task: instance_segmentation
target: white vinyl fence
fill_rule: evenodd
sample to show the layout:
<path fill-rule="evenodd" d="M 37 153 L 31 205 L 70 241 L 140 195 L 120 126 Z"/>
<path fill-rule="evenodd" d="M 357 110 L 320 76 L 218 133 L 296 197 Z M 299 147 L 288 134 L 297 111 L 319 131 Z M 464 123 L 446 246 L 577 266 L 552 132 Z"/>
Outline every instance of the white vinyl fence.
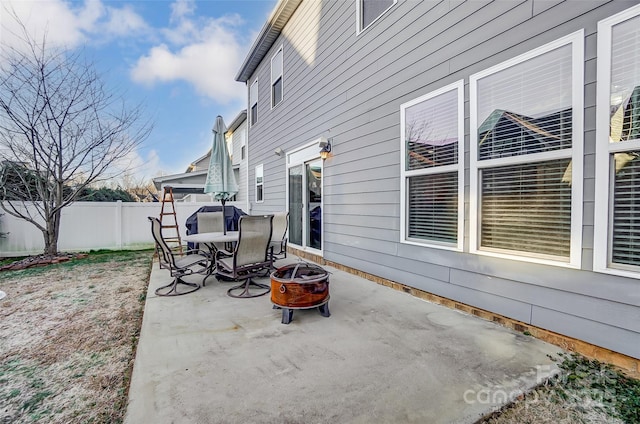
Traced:
<path fill-rule="evenodd" d="M 162 203 L 119 202 L 77 202 L 63 209 L 58 247 L 60 251 L 87 251 L 100 249 L 125 250 L 152 248 L 153 242 L 148 216 L 159 216 Z M 0 210 L 0 232 L 8 232 L 5 238 L 0 238 L 0 257 L 11 257 L 32 255 L 44 253 L 44 240 L 41 232 L 32 224 L 12 216 Z M 181 237 L 186 235 L 185 220 L 202 206 L 219 206 L 220 202 L 175 202 L 175 208 Z M 242 205 L 229 201 L 226 205 L 241 208 Z M 171 211 L 171 204 L 165 204 L 165 212 Z M 173 217 L 165 217 L 164 223 L 171 222 Z M 167 236 L 172 236 L 176 233 L 167 230 Z"/>

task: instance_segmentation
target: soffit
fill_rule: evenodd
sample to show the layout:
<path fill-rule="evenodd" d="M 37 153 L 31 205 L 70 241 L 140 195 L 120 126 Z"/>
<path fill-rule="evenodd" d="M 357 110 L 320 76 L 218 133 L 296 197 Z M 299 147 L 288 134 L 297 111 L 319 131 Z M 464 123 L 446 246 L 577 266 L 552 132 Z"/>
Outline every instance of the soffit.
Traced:
<path fill-rule="evenodd" d="M 279 0 L 264 26 L 254 42 L 235 79 L 237 81 L 246 83 L 264 58 L 299 5 L 303 0 Z"/>

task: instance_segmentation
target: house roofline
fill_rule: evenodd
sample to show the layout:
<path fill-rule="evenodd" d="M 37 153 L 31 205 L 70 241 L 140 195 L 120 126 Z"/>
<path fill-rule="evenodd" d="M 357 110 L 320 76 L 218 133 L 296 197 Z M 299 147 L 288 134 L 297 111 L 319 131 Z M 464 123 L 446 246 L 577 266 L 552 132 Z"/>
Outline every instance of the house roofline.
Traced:
<path fill-rule="evenodd" d="M 192 167 L 194 167 L 196 163 L 204 159 L 209 155 L 210 155 L 212 149 L 210 148 L 206 153 L 197 159 L 191 162 L 191 163 L 185 172 L 185 174 L 174 174 L 177 175 L 183 175 L 194 174 L 194 172 L 188 170 L 192 169 Z"/>
<path fill-rule="evenodd" d="M 178 178 L 181 178 L 197 176 L 203 174 L 205 174 L 209 171 L 205 170 L 200 170 L 202 171 L 197 171 L 179 174 L 174 174 L 157 177 L 153 178 L 154 183 L 157 182 L 159 183 Z"/>
<path fill-rule="evenodd" d="M 228 127 L 227 132 L 232 132 L 234 131 L 246 120 L 247 116 L 247 110 L 243 108 L 242 112 L 241 110 Z"/>
<path fill-rule="evenodd" d="M 280 34 L 282 30 L 300 4 L 302 0 L 279 0 L 253 44 L 238 73 L 235 79 L 236 81 L 246 83 L 263 59 Z"/>

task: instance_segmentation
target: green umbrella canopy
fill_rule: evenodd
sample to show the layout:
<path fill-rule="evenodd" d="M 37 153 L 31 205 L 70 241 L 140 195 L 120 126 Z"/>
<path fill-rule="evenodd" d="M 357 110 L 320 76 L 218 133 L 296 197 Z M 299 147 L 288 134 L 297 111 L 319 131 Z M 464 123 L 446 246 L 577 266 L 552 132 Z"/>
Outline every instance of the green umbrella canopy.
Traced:
<path fill-rule="evenodd" d="M 211 193 L 215 199 L 224 201 L 234 196 L 238 191 L 238 186 L 235 179 L 230 158 L 228 153 L 224 133 L 227 131 L 222 116 L 217 116 L 213 130 L 213 143 L 208 171 L 204 189 L 204 193 Z"/>

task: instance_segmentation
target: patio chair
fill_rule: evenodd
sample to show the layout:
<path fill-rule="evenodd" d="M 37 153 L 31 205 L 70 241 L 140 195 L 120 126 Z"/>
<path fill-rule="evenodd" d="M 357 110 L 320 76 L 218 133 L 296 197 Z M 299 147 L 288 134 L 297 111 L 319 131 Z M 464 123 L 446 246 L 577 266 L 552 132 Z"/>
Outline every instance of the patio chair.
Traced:
<path fill-rule="evenodd" d="M 160 267 L 169 269 L 171 277 L 174 278 L 172 282 L 156 289 L 155 294 L 159 296 L 174 296 L 181 295 L 193 292 L 199 289 L 200 285 L 196 283 L 187 282 L 182 279 L 185 276 L 197 273 L 206 273 L 210 266 L 210 260 L 206 253 L 199 250 L 195 250 L 187 251 L 183 258 L 171 250 L 162 235 L 162 228 L 161 223 L 157 217 L 147 217 L 151 223 L 152 234 L 156 244 L 156 248 L 159 256 Z M 180 284 L 189 287 L 181 292 L 178 288 Z M 203 282 L 209 276 L 205 275 Z"/>
<path fill-rule="evenodd" d="M 198 233 L 213 232 L 224 232 L 224 216 L 222 212 L 198 212 L 197 215 L 197 229 Z M 214 249 L 211 249 L 214 253 L 221 250 L 225 250 L 225 243 L 211 243 Z"/>
<path fill-rule="evenodd" d="M 270 292 L 270 286 L 252 281 L 257 276 L 272 267 L 272 258 L 269 252 L 269 246 L 271 238 L 273 215 L 247 215 L 241 217 L 239 221 L 239 237 L 231 257 L 223 257 L 219 254 L 216 259 L 216 276 L 243 282 L 231 288 L 227 292 L 228 296 L 239 298 L 249 298 L 262 296 Z M 258 288 L 259 292 L 250 292 L 252 286 Z"/>
<path fill-rule="evenodd" d="M 270 244 L 271 253 L 273 260 L 279 259 L 288 257 L 286 249 L 287 245 L 287 235 L 288 229 L 289 213 L 285 211 L 286 212 L 278 212 L 274 213 L 273 224 L 273 229 Z"/>

